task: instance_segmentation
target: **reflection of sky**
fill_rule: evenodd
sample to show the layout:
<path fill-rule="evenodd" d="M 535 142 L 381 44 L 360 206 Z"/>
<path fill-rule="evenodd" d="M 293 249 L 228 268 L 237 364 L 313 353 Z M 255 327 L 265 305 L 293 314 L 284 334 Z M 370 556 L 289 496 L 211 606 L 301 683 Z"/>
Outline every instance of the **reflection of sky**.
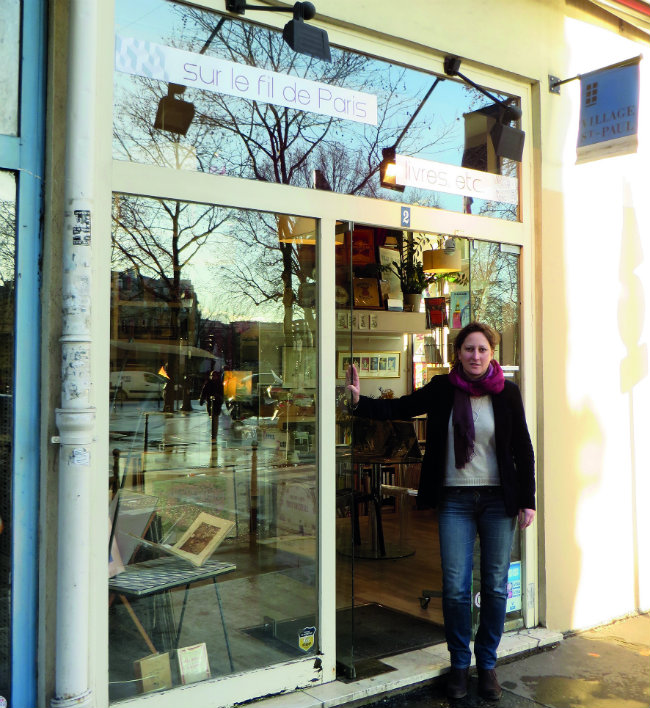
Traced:
<path fill-rule="evenodd" d="M 16 194 L 15 179 L 14 174 L 0 169 L 0 200 L 14 202 Z"/>
<path fill-rule="evenodd" d="M 368 163 L 368 151 L 372 150 L 371 163 L 378 164 L 381 148 L 392 145 L 435 79 L 434 75 L 369 57 L 365 68 L 333 83 L 350 88 L 376 94 L 381 118 L 382 109 L 389 109 L 383 126 L 378 128 L 340 119 L 335 121 L 327 136 L 327 143 L 354 156 L 359 155 L 362 162 Z M 419 113 L 414 123 L 398 145 L 398 152 L 424 159 L 460 166 L 463 152 L 464 134 L 463 113 L 488 105 L 489 100 L 473 89 L 458 82 L 447 79 L 440 82 Z M 197 51 L 201 48 L 195 36 L 208 31 L 196 27 L 191 18 L 184 22 L 178 10 L 179 6 L 163 0 L 142 0 L 136 4 L 126 0 L 116 0 L 116 32 L 123 35 Z M 464 207 L 462 196 L 408 187 L 402 194 L 379 188 L 377 196 L 390 200 L 462 212 Z M 218 137 L 232 157 L 232 164 L 215 151 L 214 157 L 200 166 L 197 161 L 184 165 L 184 169 L 201 169 L 221 174 L 250 177 L 250 174 L 237 174 L 237 162 L 243 153 L 243 145 L 223 131 Z M 338 60 L 353 53 L 332 47 L 333 65 L 298 55 L 293 56 L 294 66 L 286 72 L 316 80 L 325 80 Z M 205 54 L 232 61 L 224 41 L 242 20 L 234 17 L 228 19 Z M 303 130 L 295 148 L 307 151 L 309 144 L 308 139 L 317 139 L 323 130 L 317 126 Z M 126 75 L 115 74 L 121 92 L 138 91 L 138 80 Z M 189 89 L 184 96 L 185 100 L 194 101 L 198 107 L 202 97 L 196 89 Z M 244 99 L 227 98 L 235 116 L 244 103 Z M 507 207 L 502 211 L 490 214 L 502 218 L 513 218 Z M 476 199 L 471 211 L 478 214 L 486 204 Z M 210 152 L 209 145 L 205 141 L 198 149 Z M 129 129 L 118 122 L 116 127 L 123 133 Z M 371 179 L 375 185 L 379 179 L 376 174 Z M 116 157 L 124 159 L 117 147 Z M 264 64 L 256 53 L 255 61 Z M 349 182 L 356 181 L 353 174 Z M 289 109 L 289 117 L 295 112 Z"/>

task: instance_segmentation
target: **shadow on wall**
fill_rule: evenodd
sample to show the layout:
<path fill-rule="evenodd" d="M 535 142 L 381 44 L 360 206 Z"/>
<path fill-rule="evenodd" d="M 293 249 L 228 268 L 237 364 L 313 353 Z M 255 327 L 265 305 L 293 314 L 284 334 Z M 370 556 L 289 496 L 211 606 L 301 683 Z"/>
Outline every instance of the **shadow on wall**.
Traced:
<path fill-rule="evenodd" d="M 634 565 L 634 608 L 639 610 L 641 606 L 639 568 L 642 556 L 639 552 L 639 527 L 638 500 L 643 498 L 638 487 L 637 472 L 637 451 L 641 449 L 636 444 L 637 417 L 634 402 L 635 387 L 648 376 L 648 353 L 647 344 L 640 343 L 645 323 L 645 295 L 642 281 L 635 271 L 640 267 L 644 260 L 640 232 L 634 208 L 624 206 L 633 203 L 632 191 L 628 182 L 625 180 L 623 200 L 624 207 L 620 270 L 621 293 L 618 309 L 618 329 L 627 354 L 621 362 L 620 373 L 621 392 L 629 394 L 631 468 L 630 473 L 630 499 L 631 509 L 630 518 Z M 647 425 L 647 420 L 643 421 L 641 416 L 638 421 L 639 430 Z"/>

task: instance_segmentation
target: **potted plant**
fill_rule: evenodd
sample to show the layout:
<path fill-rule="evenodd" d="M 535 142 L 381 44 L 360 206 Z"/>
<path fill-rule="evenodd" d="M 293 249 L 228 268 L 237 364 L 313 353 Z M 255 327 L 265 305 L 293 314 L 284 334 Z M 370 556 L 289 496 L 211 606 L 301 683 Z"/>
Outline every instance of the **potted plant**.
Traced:
<path fill-rule="evenodd" d="M 424 243 L 420 242 L 416 243 L 411 233 L 401 238 L 400 251 L 400 261 L 394 261 L 388 266 L 384 266 L 384 270 L 391 270 L 398 276 L 404 299 L 404 305 L 413 311 L 418 312 L 420 308 L 423 291 L 435 280 L 435 276 L 424 272 L 421 257 Z"/>

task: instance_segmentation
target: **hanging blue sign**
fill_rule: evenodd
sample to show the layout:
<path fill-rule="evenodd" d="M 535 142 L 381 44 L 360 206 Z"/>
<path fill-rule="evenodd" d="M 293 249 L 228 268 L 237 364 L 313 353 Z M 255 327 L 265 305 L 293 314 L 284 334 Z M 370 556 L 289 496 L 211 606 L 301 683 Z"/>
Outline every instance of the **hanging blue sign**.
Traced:
<path fill-rule="evenodd" d="M 637 152 L 637 145 L 639 90 L 639 57 L 632 61 L 601 69 L 581 76 L 581 101 L 580 124 L 577 146 L 577 162 L 581 163 L 608 157 Z"/>
<path fill-rule="evenodd" d="M 402 206 L 401 209 L 401 226 L 406 227 L 410 227 L 411 224 L 410 221 L 411 212 L 410 207 Z"/>

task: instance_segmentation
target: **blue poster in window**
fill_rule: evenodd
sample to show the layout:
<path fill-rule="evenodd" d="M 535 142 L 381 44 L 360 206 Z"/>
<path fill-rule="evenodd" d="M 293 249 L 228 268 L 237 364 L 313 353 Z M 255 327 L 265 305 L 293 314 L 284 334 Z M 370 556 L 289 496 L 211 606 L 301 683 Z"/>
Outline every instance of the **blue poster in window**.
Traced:
<path fill-rule="evenodd" d="M 451 327 L 454 329 L 459 329 L 470 323 L 470 312 L 469 291 L 455 291 L 450 294 L 450 305 Z"/>
<path fill-rule="evenodd" d="M 521 597 L 521 561 L 511 562 L 508 572 L 507 589 L 506 614 L 508 613 L 520 610 L 522 606 Z"/>
<path fill-rule="evenodd" d="M 638 111 L 639 97 L 639 57 L 629 62 L 591 72 L 581 76 L 581 102 L 580 123 L 577 146 L 577 164 L 607 157 L 633 153 L 637 150 Z"/>

